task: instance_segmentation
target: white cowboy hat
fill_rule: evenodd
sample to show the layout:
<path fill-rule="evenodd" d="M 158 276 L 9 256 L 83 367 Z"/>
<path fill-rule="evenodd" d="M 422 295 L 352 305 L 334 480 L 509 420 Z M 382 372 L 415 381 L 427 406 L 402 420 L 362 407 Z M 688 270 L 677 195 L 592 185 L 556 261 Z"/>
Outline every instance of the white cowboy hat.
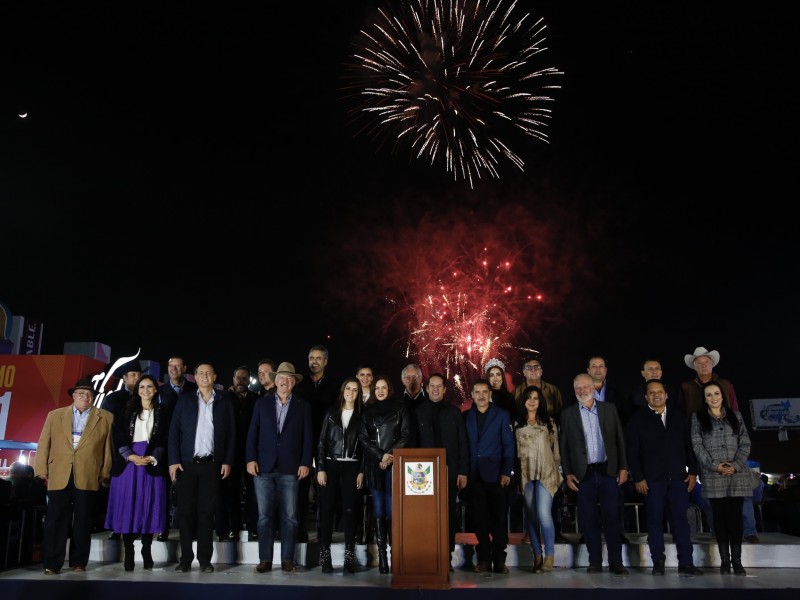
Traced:
<path fill-rule="evenodd" d="M 694 361 L 701 356 L 708 356 L 711 360 L 712 364 L 712 368 L 717 365 L 720 359 L 720 355 L 718 351 L 709 351 L 704 347 L 696 347 L 693 354 L 687 354 L 684 358 L 686 364 L 689 368 L 694 369 Z"/>

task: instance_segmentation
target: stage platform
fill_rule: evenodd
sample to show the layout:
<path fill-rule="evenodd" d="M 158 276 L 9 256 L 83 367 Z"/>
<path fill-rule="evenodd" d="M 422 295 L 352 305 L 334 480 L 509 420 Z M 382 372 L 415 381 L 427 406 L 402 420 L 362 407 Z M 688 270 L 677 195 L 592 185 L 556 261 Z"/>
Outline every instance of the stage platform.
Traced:
<path fill-rule="evenodd" d="M 784 568 L 800 567 L 800 537 L 776 533 L 761 533 L 759 544 L 743 543 L 742 560 L 745 567 Z M 213 562 L 225 565 L 256 565 L 259 561 L 257 542 L 215 542 Z M 588 553 L 585 545 L 580 543 L 580 534 L 568 533 L 563 535 L 567 542 L 556 544 L 555 566 L 570 569 L 588 566 Z M 652 566 L 646 534 L 627 533 L 628 543 L 623 545 L 623 561 L 626 566 L 648 568 Z M 693 536 L 695 565 L 712 568 L 719 566 L 719 554 L 712 533 L 700 533 Z M 100 563 L 122 561 L 122 542 L 107 540 L 107 534 L 94 534 L 90 561 Z M 533 556 L 529 545 L 521 543 L 522 533 L 511 533 L 506 566 L 524 568 L 533 565 Z M 178 532 L 173 529 L 168 542 L 153 542 L 152 555 L 156 562 L 177 563 L 180 555 Z M 297 544 L 295 559 L 297 564 L 311 568 L 318 566 L 319 544 L 315 541 Z M 377 547 L 373 544 L 356 545 L 356 555 L 359 565 L 377 567 Z M 463 566 L 463 543 L 476 543 L 475 535 L 458 533 L 456 539 L 457 543 L 451 566 L 457 569 Z M 331 547 L 332 561 L 335 566 L 343 565 L 344 547 L 341 533 L 336 533 Z M 669 534 L 665 534 L 667 567 L 677 567 L 676 551 Z M 275 561 L 280 559 L 280 542 L 276 542 L 274 548 Z M 138 540 L 136 546 L 136 561 L 141 562 Z M 240 538 L 246 541 L 248 532 L 242 532 Z"/>
<path fill-rule="evenodd" d="M 631 542 L 624 546 L 624 558 L 631 575 L 623 579 L 607 573 L 586 574 L 586 550 L 576 534 L 566 534 L 569 543 L 557 543 L 555 571 L 545 574 L 533 574 L 530 570 L 532 559 L 529 546 L 519 545 L 519 534 L 512 534 L 507 563 L 511 572 L 507 575 L 469 573 L 461 569 L 462 547 L 458 545 L 450 578 L 451 590 L 391 589 L 392 575 L 380 575 L 376 566 L 374 545 L 359 545 L 357 554 L 359 566 L 356 574 L 344 576 L 341 569 L 343 544 L 336 542 L 333 546 L 335 573 L 323 574 L 317 564 L 318 544 L 313 542 L 298 545 L 296 558 L 299 565 L 296 574 L 285 574 L 278 568 L 270 573 L 254 573 L 254 564 L 258 562 L 256 541 L 215 543 L 214 574 L 200 573 L 196 560 L 188 574 L 174 572 L 179 553 L 177 532 L 173 532 L 174 540 L 153 543 L 153 554 L 156 565 L 152 571 L 143 571 L 139 555 L 134 572 L 126 573 L 122 567 L 120 542 L 107 540 L 107 533 L 94 534 L 91 561 L 85 573 L 74 573 L 66 569 L 58 576 L 44 576 L 40 564 L 0 571 L 0 594 L 4 600 L 46 597 L 51 600 L 81 596 L 108 597 L 114 600 L 139 600 L 151 594 L 175 600 L 261 599 L 265 593 L 278 594 L 284 600 L 324 597 L 328 600 L 374 600 L 376 594 L 388 594 L 400 600 L 445 594 L 471 595 L 471 600 L 496 600 L 496 591 L 502 588 L 504 597 L 517 596 L 520 600 L 532 590 L 547 590 L 559 594 L 559 600 L 616 599 L 644 592 L 659 598 L 685 598 L 685 593 L 698 594 L 705 590 L 724 589 L 727 599 L 750 598 L 757 600 L 767 593 L 771 599 L 797 598 L 800 588 L 800 538 L 776 533 L 760 533 L 761 543 L 743 545 L 743 562 L 748 572 L 746 577 L 719 574 L 716 548 L 710 535 L 701 534 L 695 538 L 695 563 L 706 570 L 706 575 L 690 578 L 681 577 L 677 572 L 674 546 L 667 540 L 667 571 L 664 577 L 652 576 L 645 534 L 627 534 Z M 277 542 L 274 556 L 281 556 Z"/>

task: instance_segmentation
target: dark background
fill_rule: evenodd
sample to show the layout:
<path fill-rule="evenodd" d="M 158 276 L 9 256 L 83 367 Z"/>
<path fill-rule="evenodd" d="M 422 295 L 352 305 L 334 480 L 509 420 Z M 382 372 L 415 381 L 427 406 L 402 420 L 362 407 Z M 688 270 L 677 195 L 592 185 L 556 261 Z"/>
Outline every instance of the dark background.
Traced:
<path fill-rule="evenodd" d="M 234 367 L 268 356 L 304 367 L 308 347 L 321 342 L 331 350 L 330 370 L 344 376 L 365 360 L 399 378 L 408 330 L 388 324 L 382 300 L 388 292 L 419 287 L 419 271 L 402 261 L 411 243 L 429 254 L 453 243 L 502 241 L 506 225 L 530 219 L 532 236 L 545 241 L 533 261 L 551 266 L 539 287 L 553 300 L 522 325 L 527 337 L 514 343 L 542 351 L 546 377 L 570 396 L 572 378 L 595 352 L 606 356 L 610 378 L 625 388 L 637 383 L 643 358 L 660 357 L 667 380 L 677 385 L 694 374 L 682 361 L 698 345 L 722 353 L 717 372 L 733 381 L 745 411 L 747 398 L 797 397 L 795 197 L 798 71 L 795 25 L 780 2 L 521 2 L 548 25 L 544 63 L 562 70 L 546 144 L 530 139 L 518 146 L 526 170 L 503 164 L 500 180 L 456 181 L 444 170 L 377 147 L 348 127 L 340 87 L 352 40 L 380 1 L 319 3 L 87 3 L 78 8 L 58 3 L 5 3 L 0 10 L 0 228 L 2 235 L 0 298 L 13 313 L 44 321 L 44 353 L 61 354 L 64 342 L 97 341 L 111 345 L 113 357 L 136 353 L 162 363 L 175 350 L 190 360 L 211 359 L 227 386 Z M 520 353 L 508 351 L 508 369 L 518 376 Z M 755 434 L 768 446 L 776 432 Z"/>

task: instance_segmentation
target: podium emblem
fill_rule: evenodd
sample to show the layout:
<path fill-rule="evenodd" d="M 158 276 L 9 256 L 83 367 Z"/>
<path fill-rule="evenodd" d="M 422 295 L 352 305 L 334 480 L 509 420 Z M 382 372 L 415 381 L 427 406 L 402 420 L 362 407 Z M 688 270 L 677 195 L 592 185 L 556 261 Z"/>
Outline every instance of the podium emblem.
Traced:
<path fill-rule="evenodd" d="M 414 466 L 406 465 L 405 482 L 405 490 L 407 495 L 433 495 L 433 483 L 431 477 L 433 466 L 432 462 L 420 462 Z"/>

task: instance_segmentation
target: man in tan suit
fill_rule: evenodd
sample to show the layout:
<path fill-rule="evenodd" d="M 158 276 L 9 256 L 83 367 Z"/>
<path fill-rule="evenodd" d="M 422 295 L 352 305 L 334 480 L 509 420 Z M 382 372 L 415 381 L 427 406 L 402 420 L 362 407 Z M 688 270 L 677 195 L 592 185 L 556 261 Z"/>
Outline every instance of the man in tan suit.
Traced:
<path fill-rule="evenodd" d="M 48 501 L 43 544 L 44 574 L 49 575 L 59 574 L 65 560 L 67 539 L 71 524 L 72 528 L 69 563 L 73 571 L 84 572 L 88 562 L 90 551 L 92 524 L 96 500 L 100 486 L 108 483 L 112 462 L 112 434 L 113 414 L 93 405 L 96 392 L 89 379 L 81 379 L 67 392 L 73 399 L 73 405 L 53 410 L 48 414 L 38 444 L 35 465 L 35 475 L 44 480 L 47 486 Z"/>

